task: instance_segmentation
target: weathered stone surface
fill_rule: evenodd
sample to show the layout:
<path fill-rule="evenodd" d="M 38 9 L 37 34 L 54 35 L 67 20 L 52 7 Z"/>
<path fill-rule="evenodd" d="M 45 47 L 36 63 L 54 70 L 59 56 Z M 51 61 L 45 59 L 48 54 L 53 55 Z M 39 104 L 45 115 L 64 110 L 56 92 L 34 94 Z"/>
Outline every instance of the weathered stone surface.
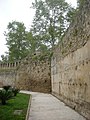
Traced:
<path fill-rule="evenodd" d="M 25 58 L 25 59 L 20 62 L 19 60 L 19 62 L 11 63 L 6 63 L 0 64 L 0 87 L 2 87 L 4 85 L 8 85 L 15 86 L 22 90 L 28 90 L 32 91 L 45 92 L 50 93 L 51 91 L 51 79 L 50 74 L 51 76 L 50 69 L 50 61 L 47 57 L 46 55 L 45 59 L 39 59 L 40 57 L 40 55 L 35 55 L 31 57 L 29 56 Z"/>
<path fill-rule="evenodd" d="M 58 48 L 55 49 L 54 54 L 52 58 L 51 66 L 51 70 L 52 88 L 52 93 L 67 104 L 76 110 L 81 114 L 87 118 L 90 119 L 90 23 L 90 1 L 88 0 L 86 0 L 84 5 L 82 7 L 78 14 L 78 15 L 75 19 L 73 24 L 71 24 L 71 25 L 63 39 L 63 43 L 58 45 Z"/>
<path fill-rule="evenodd" d="M 51 92 L 51 82 L 50 73 L 51 75 L 50 70 L 50 60 L 49 60 L 46 58 L 43 60 L 32 59 L 31 57 L 28 57 L 23 61 L 22 62 L 19 68 L 18 67 L 17 76 L 17 83 L 16 81 L 17 85 L 16 86 L 20 88 L 20 89 L 33 91 L 44 92 Z"/>
<path fill-rule="evenodd" d="M 25 58 L 25 59 L 21 61 L 21 64 L 20 61 L 16 63 L 17 62 L 10 64 L 12 63 L 4 64 L 0 64 L 0 87 L 2 87 L 4 85 L 8 85 L 15 86 L 21 89 L 22 90 L 28 90 L 32 91 L 45 92 L 50 93 L 51 91 L 51 77 L 50 62 L 49 58 L 45 57 L 45 59 L 38 59 L 40 56 L 35 55 L 31 57 L 29 56 Z"/>
<path fill-rule="evenodd" d="M 15 69 L 13 70 L 14 69 L 8 70 L 2 69 L 4 70 L 0 70 L 0 87 L 2 87 L 4 85 L 8 85 L 15 86 L 16 74 L 16 70 Z"/>
<path fill-rule="evenodd" d="M 16 78 L 17 70 L 18 65 L 19 67 L 20 61 L 16 61 L 18 62 L 10 63 L 0 63 L 0 87 L 2 87 L 4 85 L 10 85 L 14 87 L 15 85 Z"/>

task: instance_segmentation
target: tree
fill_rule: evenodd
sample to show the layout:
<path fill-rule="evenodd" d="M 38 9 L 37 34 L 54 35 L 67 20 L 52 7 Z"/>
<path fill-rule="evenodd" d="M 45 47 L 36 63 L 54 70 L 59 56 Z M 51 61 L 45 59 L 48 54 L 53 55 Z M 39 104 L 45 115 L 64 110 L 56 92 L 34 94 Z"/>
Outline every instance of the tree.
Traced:
<path fill-rule="evenodd" d="M 7 46 L 9 51 L 7 55 L 7 57 L 6 56 L 2 56 L 3 61 L 6 61 L 6 57 L 7 59 L 8 57 L 8 61 L 13 61 L 20 60 L 27 56 L 29 54 L 31 54 L 37 51 L 42 51 L 40 52 L 47 53 L 48 51 L 52 52 L 51 51 L 58 42 L 62 40 L 62 36 L 63 36 L 69 24 L 72 20 L 72 16 L 74 15 L 75 11 L 65 0 L 35 0 L 32 7 L 37 10 L 36 11 L 35 17 L 34 17 L 32 26 L 29 32 L 27 31 L 24 25 L 25 24 L 20 22 L 14 21 L 10 22 L 7 27 L 7 32 L 5 32 L 5 34 L 7 42 Z"/>
<path fill-rule="evenodd" d="M 84 0 L 77 0 L 77 3 L 78 7 L 82 6 L 82 4 L 86 1 Z"/>
<path fill-rule="evenodd" d="M 13 21 L 14 22 L 10 22 L 7 27 L 7 32 L 5 32 L 6 40 L 7 40 L 7 44 L 6 44 L 8 47 L 9 53 L 8 51 L 6 56 L 2 55 L 1 58 L 2 56 L 2 62 L 13 61 L 20 60 L 27 56 L 28 54 L 31 55 L 37 51 L 41 51 L 45 52 L 47 50 L 47 46 L 42 43 L 41 40 L 40 35 L 31 34 L 33 33 L 31 31 L 27 32 L 25 27 L 24 24 L 19 22 Z"/>
<path fill-rule="evenodd" d="M 42 53 L 46 53 L 48 50 L 47 46 L 43 43 L 42 44 L 41 36 L 39 35 L 35 35 L 31 33 L 33 32 L 27 32 L 27 40 L 28 42 L 29 54 L 33 55 L 32 54 L 38 51 Z"/>
<path fill-rule="evenodd" d="M 36 13 L 34 18 L 33 23 L 31 30 L 33 34 L 38 35 L 39 35 L 42 42 L 43 43 L 48 46 L 53 48 L 56 43 L 60 40 L 61 40 L 62 36 L 64 33 L 66 29 L 68 24 L 70 23 L 72 18 L 72 14 L 71 14 L 74 9 L 69 5 L 68 4 L 68 3 L 64 1 L 66 0 L 44 0 L 46 1 L 39 0 L 35 0 L 35 2 L 33 4 L 33 8 L 36 9 Z"/>
<path fill-rule="evenodd" d="M 5 32 L 6 39 L 7 43 L 6 44 L 9 50 L 8 54 L 9 60 L 10 61 L 20 60 L 25 57 L 27 56 L 28 52 L 28 47 L 27 49 L 28 43 L 26 39 L 26 29 L 23 23 L 18 22 L 14 21 L 12 22 L 10 22 L 7 27 L 7 32 Z"/>
<path fill-rule="evenodd" d="M 36 52 L 36 49 L 37 51 L 40 43 L 40 41 L 39 36 L 35 36 L 31 33 L 33 32 L 27 32 L 27 34 L 26 38 L 28 42 L 28 46 L 29 50 L 30 53 L 28 54 L 31 54 Z"/>
<path fill-rule="evenodd" d="M 3 60 L 0 61 L 4 63 L 8 61 L 8 55 L 1 55 L 1 59 Z"/>

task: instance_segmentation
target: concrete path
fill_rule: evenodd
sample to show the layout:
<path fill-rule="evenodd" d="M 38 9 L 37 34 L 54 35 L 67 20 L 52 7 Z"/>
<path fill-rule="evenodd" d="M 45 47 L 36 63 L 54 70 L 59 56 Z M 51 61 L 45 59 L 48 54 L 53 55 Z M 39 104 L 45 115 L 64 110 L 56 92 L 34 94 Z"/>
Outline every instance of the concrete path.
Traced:
<path fill-rule="evenodd" d="M 33 93 L 32 91 L 31 95 L 32 94 L 31 106 L 30 110 L 29 119 L 27 120 L 86 120 L 86 119 L 70 108 L 63 103 L 53 96 L 49 94 L 37 93 Z"/>

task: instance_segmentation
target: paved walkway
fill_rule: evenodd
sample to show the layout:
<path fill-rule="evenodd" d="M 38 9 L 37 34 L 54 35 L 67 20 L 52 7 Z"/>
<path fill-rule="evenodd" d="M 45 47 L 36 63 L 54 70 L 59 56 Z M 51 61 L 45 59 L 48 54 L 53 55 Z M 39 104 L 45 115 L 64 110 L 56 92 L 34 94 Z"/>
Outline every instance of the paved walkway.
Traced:
<path fill-rule="evenodd" d="M 29 115 L 29 119 L 27 120 L 87 120 L 84 118 L 76 112 L 67 106 L 62 102 L 55 97 L 49 94 L 38 93 L 34 92 L 25 92 L 27 93 L 31 93 L 32 95 L 31 105 Z"/>

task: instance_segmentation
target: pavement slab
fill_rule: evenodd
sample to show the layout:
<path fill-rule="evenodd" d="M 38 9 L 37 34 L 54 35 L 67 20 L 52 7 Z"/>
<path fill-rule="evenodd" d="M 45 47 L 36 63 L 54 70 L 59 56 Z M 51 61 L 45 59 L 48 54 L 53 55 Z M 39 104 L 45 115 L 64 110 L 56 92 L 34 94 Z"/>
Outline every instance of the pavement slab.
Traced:
<path fill-rule="evenodd" d="M 27 120 L 86 120 L 85 118 L 69 107 L 67 106 L 62 102 L 55 97 L 50 94 L 39 93 L 35 92 L 31 92 L 30 94 L 32 95 L 31 105 L 29 113 L 29 119 Z"/>

